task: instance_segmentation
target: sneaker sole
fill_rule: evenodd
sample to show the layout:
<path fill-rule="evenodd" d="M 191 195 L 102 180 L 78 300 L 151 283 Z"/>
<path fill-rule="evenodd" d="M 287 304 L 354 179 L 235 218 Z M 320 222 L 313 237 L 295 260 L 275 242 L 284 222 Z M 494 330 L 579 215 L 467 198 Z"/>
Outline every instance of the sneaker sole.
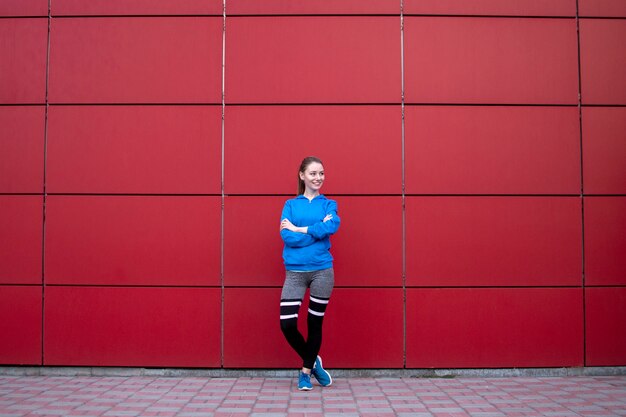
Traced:
<path fill-rule="evenodd" d="M 312 387 L 298 387 L 298 390 L 301 391 L 311 391 L 312 389 Z"/>

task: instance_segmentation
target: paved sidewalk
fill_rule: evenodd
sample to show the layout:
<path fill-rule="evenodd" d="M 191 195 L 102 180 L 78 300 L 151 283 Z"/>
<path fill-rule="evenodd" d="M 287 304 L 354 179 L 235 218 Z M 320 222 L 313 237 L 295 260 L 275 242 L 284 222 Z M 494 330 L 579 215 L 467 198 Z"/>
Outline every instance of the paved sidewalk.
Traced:
<path fill-rule="evenodd" d="M 510 416 L 626 416 L 626 376 L 616 376 L 473 378 L 338 378 L 331 387 L 323 388 L 316 386 L 309 392 L 298 392 L 295 378 L 280 378 L 112 377 L 0 376 L 0 417 L 17 416 L 105 416 L 118 417 L 131 416 L 196 417 L 255 416 L 259 417 L 326 416 L 435 416 L 439 417 L 462 416 L 485 417 Z"/>

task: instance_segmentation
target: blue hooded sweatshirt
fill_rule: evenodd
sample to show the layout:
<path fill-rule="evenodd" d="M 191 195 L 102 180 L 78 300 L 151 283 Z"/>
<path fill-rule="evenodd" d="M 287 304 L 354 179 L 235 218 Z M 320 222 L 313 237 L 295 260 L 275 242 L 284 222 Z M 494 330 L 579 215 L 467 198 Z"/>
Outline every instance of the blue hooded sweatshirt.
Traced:
<path fill-rule="evenodd" d="M 292 232 L 286 229 L 281 230 L 281 236 L 284 242 L 283 257 L 286 270 L 296 271 L 311 271 L 327 269 L 332 267 L 333 258 L 329 251 L 330 247 L 330 236 L 336 232 L 340 224 L 340 219 L 337 213 L 337 205 L 335 201 L 327 199 L 324 195 L 319 195 L 311 200 L 301 195 L 286 201 L 282 212 L 281 221 L 287 219 L 297 227 L 309 226 L 307 233 Z M 322 221 L 329 213 L 333 218 L 325 222 Z"/>

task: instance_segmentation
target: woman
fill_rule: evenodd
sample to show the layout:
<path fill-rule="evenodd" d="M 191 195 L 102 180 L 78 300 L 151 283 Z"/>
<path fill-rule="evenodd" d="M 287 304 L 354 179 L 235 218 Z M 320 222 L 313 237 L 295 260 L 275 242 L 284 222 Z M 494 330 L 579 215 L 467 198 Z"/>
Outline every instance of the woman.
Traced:
<path fill-rule="evenodd" d="M 322 365 L 322 359 L 318 355 L 322 340 L 322 325 L 325 311 L 329 301 L 334 284 L 333 258 L 330 253 L 330 236 L 336 232 L 340 223 L 336 202 L 319 193 L 324 181 L 324 169 L 321 160 L 315 157 L 307 157 L 301 163 L 298 174 L 298 196 L 285 202 L 281 218 L 280 231 L 284 243 L 283 258 L 286 270 L 286 278 L 282 290 L 280 306 L 280 319 L 281 329 L 291 347 L 296 351 L 303 361 L 298 383 L 298 390 L 312 390 L 311 374 L 321 386 L 331 386 L 332 378 Z M 298 313 L 307 288 L 310 288 L 309 308 L 307 317 L 308 335 L 306 341 L 297 328 Z"/>

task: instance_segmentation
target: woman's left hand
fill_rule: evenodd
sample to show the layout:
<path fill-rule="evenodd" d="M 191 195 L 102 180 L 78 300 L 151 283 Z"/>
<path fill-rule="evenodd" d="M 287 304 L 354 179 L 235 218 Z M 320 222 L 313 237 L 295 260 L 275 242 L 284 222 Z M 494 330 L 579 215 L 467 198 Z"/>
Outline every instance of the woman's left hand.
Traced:
<path fill-rule="evenodd" d="M 287 229 L 293 231 L 295 231 L 295 226 L 287 219 L 283 219 L 281 222 L 280 226 L 280 230 Z"/>
<path fill-rule="evenodd" d="M 286 229 L 291 231 L 294 232 L 303 233 L 307 233 L 307 227 L 298 227 L 294 225 L 287 219 L 283 219 L 281 222 L 280 226 L 280 230 Z"/>

